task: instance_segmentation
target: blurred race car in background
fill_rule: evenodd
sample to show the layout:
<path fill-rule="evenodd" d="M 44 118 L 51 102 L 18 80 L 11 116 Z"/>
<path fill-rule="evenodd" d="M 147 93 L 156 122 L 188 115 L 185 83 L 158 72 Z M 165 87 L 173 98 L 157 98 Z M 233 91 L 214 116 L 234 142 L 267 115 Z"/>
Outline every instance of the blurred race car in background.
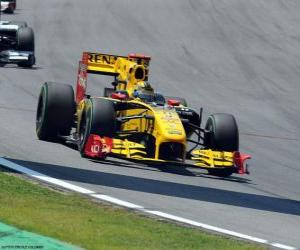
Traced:
<path fill-rule="evenodd" d="M 16 8 L 16 0 L 8 0 L 2 1 L 0 0 L 1 7 L 1 11 L 5 13 L 13 14 Z"/>
<path fill-rule="evenodd" d="M 36 121 L 36 132 L 39 139 L 51 141 L 62 141 L 75 144 L 83 157 L 104 160 L 106 156 L 114 156 L 162 164 L 166 167 L 173 163 L 186 165 L 188 160 L 195 166 L 206 170 L 213 175 L 225 177 L 235 173 L 243 174 L 248 172 L 244 162 L 251 157 L 250 155 L 239 152 L 239 137 L 237 124 L 233 115 L 223 113 L 213 114 L 208 117 L 205 127 L 201 127 L 202 109 L 198 112 L 187 106 L 187 102 L 182 97 L 171 97 L 155 92 L 148 80 L 150 57 L 138 54 L 131 54 L 123 56 L 84 52 L 79 65 L 75 98 L 72 86 L 66 84 L 50 82 L 44 83 L 41 90 L 38 103 Z M 87 78 L 88 74 L 108 75 L 114 77 L 113 88 L 105 88 L 103 96 L 93 97 L 87 94 Z"/>
<path fill-rule="evenodd" d="M 34 37 L 34 33 L 32 28 L 28 27 L 27 22 L 13 21 L 0 21 L 0 65 L 3 66 L 6 64 L 16 64 L 21 67 L 32 67 L 35 63 L 34 46 L 35 48 Z"/>

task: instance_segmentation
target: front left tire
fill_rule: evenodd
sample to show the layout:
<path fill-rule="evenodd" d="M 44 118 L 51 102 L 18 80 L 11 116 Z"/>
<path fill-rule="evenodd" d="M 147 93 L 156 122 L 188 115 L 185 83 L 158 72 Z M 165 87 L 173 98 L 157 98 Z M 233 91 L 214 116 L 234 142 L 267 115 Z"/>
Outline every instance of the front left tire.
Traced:
<path fill-rule="evenodd" d="M 45 82 L 42 87 L 39 96 L 36 117 L 36 132 L 37 136 L 40 140 L 55 141 L 59 140 L 60 136 L 69 136 L 72 126 L 74 122 L 75 107 L 74 98 L 74 93 L 73 89 L 71 85 L 64 84 L 51 82 Z"/>
<path fill-rule="evenodd" d="M 239 136 L 238 127 L 235 119 L 233 115 L 221 113 L 217 113 L 209 116 L 205 127 L 205 131 L 206 130 L 211 132 L 205 134 L 204 141 L 205 147 L 213 150 L 222 151 L 228 151 L 233 152 L 239 150 Z M 226 168 L 222 169 L 209 169 L 208 172 L 212 175 L 223 177 L 227 177 L 234 173 L 234 168 Z"/>

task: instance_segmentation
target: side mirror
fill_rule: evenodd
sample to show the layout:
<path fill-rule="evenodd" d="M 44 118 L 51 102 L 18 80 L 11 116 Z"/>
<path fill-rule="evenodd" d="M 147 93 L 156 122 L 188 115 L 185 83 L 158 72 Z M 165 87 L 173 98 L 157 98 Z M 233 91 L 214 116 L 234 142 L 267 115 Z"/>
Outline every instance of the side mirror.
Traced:
<path fill-rule="evenodd" d="M 118 92 L 114 92 L 111 94 L 111 98 L 119 100 L 124 100 L 128 99 L 128 93 L 124 91 L 120 91 Z"/>
<path fill-rule="evenodd" d="M 179 106 L 181 102 L 178 100 L 173 99 L 169 99 L 167 102 L 169 106 Z"/>

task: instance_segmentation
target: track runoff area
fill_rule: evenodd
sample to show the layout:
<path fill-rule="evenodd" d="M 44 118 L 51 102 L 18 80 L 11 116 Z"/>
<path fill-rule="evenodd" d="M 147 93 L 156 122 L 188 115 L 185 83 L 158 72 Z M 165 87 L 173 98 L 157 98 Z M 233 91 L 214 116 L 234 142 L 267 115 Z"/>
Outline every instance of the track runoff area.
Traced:
<path fill-rule="evenodd" d="M 139 205 L 135 204 L 106 195 L 97 193 L 91 190 L 75 185 L 69 183 L 43 174 L 20 165 L 6 159 L 0 156 L 0 165 L 7 168 L 24 174 L 28 176 L 39 180 L 45 182 L 79 193 L 107 202 L 127 208 L 139 211 L 148 214 L 160 217 L 169 220 L 200 228 L 211 231 L 251 241 L 258 243 L 264 244 L 281 249 L 291 250 L 295 250 L 299 248 L 279 243 L 280 242 L 271 242 L 265 239 L 263 239 L 233 231 L 202 223 L 159 211 L 145 209 L 145 208 Z"/>

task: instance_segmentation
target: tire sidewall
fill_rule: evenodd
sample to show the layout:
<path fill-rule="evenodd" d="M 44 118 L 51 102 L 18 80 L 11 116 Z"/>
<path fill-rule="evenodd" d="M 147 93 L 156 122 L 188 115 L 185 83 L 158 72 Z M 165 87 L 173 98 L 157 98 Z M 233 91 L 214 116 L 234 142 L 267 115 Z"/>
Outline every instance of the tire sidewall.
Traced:
<path fill-rule="evenodd" d="M 79 139 L 78 148 L 82 156 L 84 157 L 84 148 L 87 141 L 90 135 L 91 134 L 95 134 L 100 136 L 103 137 L 103 136 L 112 137 L 115 130 L 115 126 L 110 125 L 106 127 L 111 127 L 111 131 L 106 131 L 105 133 L 101 133 L 101 126 L 99 126 L 98 118 L 99 119 L 106 118 L 102 116 L 101 117 L 101 112 L 106 111 L 101 108 L 101 101 L 103 105 L 105 101 L 106 102 L 110 102 L 111 104 L 108 105 L 113 105 L 109 100 L 93 98 L 88 100 L 86 104 L 87 106 L 86 110 L 83 112 L 80 124 L 79 133 Z M 113 115 L 116 113 L 112 114 L 110 113 L 108 114 L 112 116 L 111 118 L 113 119 Z M 85 125 L 84 130 L 85 131 L 82 131 L 83 127 L 82 125 Z M 102 124 L 102 126 L 107 126 L 104 124 Z M 110 110 L 111 112 L 114 110 Z"/>
<path fill-rule="evenodd" d="M 57 141 L 60 136 L 68 136 L 72 128 L 74 120 L 75 107 L 74 98 L 74 94 L 73 89 L 71 85 L 47 82 L 42 86 L 40 94 L 37 107 L 36 120 L 36 131 L 38 138 L 42 140 Z"/>
<path fill-rule="evenodd" d="M 204 139 L 204 143 L 206 147 L 213 150 L 224 151 L 237 151 L 239 146 L 238 128 L 235 119 L 232 115 L 228 114 L 214 114 L 209 116 L 205 128 L 207 130 L 212 132 L 205 135 Z M 212 175 L 220 177 L 228 177 L 234 172 L 234 168 L 229 168 L 219 169 L 208 169 L 208 172 Z M 229 139 L 227 134 L 227 133 L 229 133 Z"/>
<path fill-rule="evenodd" d="M 17 33 L 18 49 L 22 51 L 31 51 L 33 52 L 35 48 L 34 37 L 34 33 L 32 29 L 33 28 L 27 27 L 22 27 L 20 28 L 19 28 Z M 24 35 L 25 33 L 25 37 Z"/>
<path fill-rule="evenodd" d="M 238 151 L 239 147 L 239 142 L 238 129 L 235 118 L 230 114 L 225 114 L 221 113 L 219 114 L 214 114 L 209 116 L 206 124 L 205 129 L 212 132 L 205 136 L 205 146 L 212 149 L 222 151 Z"/>
<path fill-rule="evenodd" d="M 91 130 L 91 116 L 92 116 L 91 112 L 92 108 L 91 109 L 92 104 L 89 100 L 88 105 L 88 107 L 84 113 L 82 115 L 79 131 L 79 136 L 78 149 L 82 157 L 84 157 L 84 148 L 90 134 Z M 82 129 L 82 125 L 85 125 L 84 129 L 83 127 Z M 81 130 L 85 129 L 84 130 L 84 131 Z M 82 134 L 83 132 L 83 136 Z"/>
<path fill-rule="evenodd" d="M 36 116 L 36 132 L 38 136 L 39 139 L 46 139 L 46 135 L 42 132 L 45 130 L 45 126 L 47 123 L 47 118 L 46 120 L 47 114 L 47 86 L 48 85 L 44 84 L 40 92 L 38 103 L 38 110 Z"/>

